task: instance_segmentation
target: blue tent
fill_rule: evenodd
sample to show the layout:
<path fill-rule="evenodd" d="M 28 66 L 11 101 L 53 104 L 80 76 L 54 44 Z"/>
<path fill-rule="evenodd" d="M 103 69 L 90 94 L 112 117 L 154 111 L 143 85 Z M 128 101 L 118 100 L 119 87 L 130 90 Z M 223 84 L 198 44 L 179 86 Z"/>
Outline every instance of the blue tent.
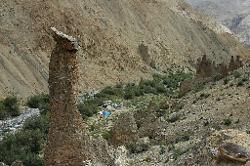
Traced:
<path fill-rule="evenodd" d="M 102 114 L 104 118 L 108 118 L 111 114 L 111 113 L 107 111 L 103 111 Z"/>

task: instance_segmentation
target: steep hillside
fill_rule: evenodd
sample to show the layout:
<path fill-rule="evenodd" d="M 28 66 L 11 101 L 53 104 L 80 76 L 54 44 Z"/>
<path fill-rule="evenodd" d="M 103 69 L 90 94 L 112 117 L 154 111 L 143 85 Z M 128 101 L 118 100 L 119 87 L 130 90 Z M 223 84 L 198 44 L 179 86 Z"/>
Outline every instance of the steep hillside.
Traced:
<path fill-rule="evenodd" d="M 235 33 L 236 33 L 240 40 L 250 46 L 250 21 L 249 23 L 250 17 L 250 2 L 247 0 L 235 0 L 233 1 L 229 0 L 186 0 L 195 7 L 204 12 L 215 17 L 217 20 L 229 28 Z"/>
<path fill-rule="evenodd" d="M 51 1 L 38 0 L 34 1 L 30 0 L 2 0 L 0 3 L 1 16 L 0 14 L 0 74 L 0 93 L 4 95 L 11 93 L 15 93 L 21 96 L 25 96 L 47 90 L 48 66 L 48 61 L 54 44 L 49 30 L 52 25 L 70 35 L 77 36 L 83 48 L 81 63 L 82 75 L 81 88 L 85 90 L 104 87 L 106 85 L 112 84 L 123 81 L 139 80 L 141 78 L 149 77 L 154 70 L 163 71 L 174 65 L 183 65 L 193 70 L 197 59 L 205 54 L 210 58 L 218 63 L 225 62 L 229 62 L 232 55 L 239 55 L 246 57 L 248 53 L 235 39 L 221 29 L 202 20 L 207 20 L 193 12 L 192 9 L 181 1 L 167 0 L 111 0 L 107 1 L 93 0 L 49 0 Z M 217 33 L 211 30 L 216 29 Z"/>

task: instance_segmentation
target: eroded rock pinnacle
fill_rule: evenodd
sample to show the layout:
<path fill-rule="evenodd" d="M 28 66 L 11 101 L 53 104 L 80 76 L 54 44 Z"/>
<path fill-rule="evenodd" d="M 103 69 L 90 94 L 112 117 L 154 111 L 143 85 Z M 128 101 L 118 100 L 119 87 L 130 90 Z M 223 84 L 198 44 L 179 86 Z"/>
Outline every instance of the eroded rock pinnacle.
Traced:
<path fill-rule="evenodd" d="M 85 155 L 82 151 L 84 136 L 84 127 L 81 116 L 77 109 L 78 83 L 79 74 L 77 52 L 79 50 L 79 46 L 75 38 L 71 36 L 65 34 L 59 31 L 55 28 L 51 28 L 56 45 L 52 53 L 49 66 L 49 81 L 50 103 L 50 127 L 48 136 L 48 140 L 45 152 L 45 166 L 80 166 L 85 159 Z"/>

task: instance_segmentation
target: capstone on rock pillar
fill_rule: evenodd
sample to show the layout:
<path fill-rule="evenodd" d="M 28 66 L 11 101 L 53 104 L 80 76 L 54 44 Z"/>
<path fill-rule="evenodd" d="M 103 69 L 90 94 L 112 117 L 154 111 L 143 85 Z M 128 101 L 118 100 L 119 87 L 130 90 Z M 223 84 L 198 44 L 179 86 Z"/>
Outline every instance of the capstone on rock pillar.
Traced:
<path fill-rule="evenodd" d="M 77 109 L 78 85 L 79 76 L 78 65 L 78 59 L 77 53 L 79 49 L 79 46 L 76 39 L 63 33 L 59 31 L 55 28 L 51 28 L 56 45 L 52 53 L 49 66 L 49 82 L 50 104 L 50 110 L 49 114 L 50 118 L 50 125 L 47 144 L 45 150 L 45 155 L 44 157 L 46 166 L 81 166 L 86 158 L 83 151 L 84 127 L 82 119 L 80 114 Z"/>

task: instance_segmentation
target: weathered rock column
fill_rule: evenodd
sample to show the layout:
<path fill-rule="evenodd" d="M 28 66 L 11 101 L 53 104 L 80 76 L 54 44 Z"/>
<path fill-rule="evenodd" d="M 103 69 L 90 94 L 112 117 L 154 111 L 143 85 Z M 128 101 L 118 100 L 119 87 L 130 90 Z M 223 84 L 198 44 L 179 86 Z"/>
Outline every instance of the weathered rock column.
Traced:
<path fill-rule="evenodd" d="M 77 53 L 79 46 L 75 38 L 64 34 L 55 28 L 51 28 L 53 33 L 54 40 L 56 41 L 56 46 L 53 51 L 51 57 L 49 67 L 49 81 L 50 103 L 50 127 L 48 136 L 48 140 L 45 151 L 45 166 L 81 166 L 84 160 L 86 159 L 83 151 L 84 127 L 81 116 L 77 109 L 78 85 L 79 76 L 78 69 L 78 64 Z"/>

